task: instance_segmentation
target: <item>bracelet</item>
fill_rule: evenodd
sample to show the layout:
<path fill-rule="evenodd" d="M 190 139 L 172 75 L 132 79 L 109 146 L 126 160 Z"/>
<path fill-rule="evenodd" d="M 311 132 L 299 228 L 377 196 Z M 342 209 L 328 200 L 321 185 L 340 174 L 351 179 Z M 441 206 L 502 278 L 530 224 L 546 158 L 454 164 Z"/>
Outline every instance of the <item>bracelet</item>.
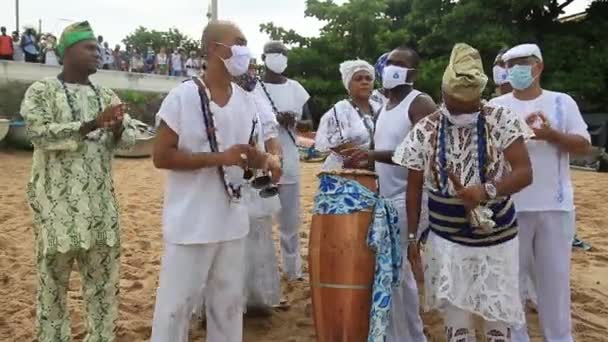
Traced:
<path fill-rule="evenodd" d="M 416 242 L 417 244 L 418 240 L 416 234 L 410 233 L 409 232 L 407 242 L 409 243 Z"/>

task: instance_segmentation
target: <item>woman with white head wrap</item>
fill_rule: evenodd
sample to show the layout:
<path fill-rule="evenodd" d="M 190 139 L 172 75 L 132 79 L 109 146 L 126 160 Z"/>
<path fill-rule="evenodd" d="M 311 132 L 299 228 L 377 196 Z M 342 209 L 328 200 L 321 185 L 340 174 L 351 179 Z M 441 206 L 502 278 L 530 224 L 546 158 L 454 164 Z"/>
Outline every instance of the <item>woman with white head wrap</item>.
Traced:
<path fill-rule="evenodd" d="M 315 147 L 322 152 L 332 151 L 322 168 L 326 171 L 343 169 L 343 159 L 340 155 L 340 151 L 350 148 L 357 147 L 369 148 L 373 147 L 374 119 L 380 105 L 370 99 L 374 82 L 374 67 L 366 61 L 360 60 L 350 60 L 342 63 L 339 68 L 344 86 L 349 94 L 349 98 L 338 102 L 322 116 L 316 136 Z"/>

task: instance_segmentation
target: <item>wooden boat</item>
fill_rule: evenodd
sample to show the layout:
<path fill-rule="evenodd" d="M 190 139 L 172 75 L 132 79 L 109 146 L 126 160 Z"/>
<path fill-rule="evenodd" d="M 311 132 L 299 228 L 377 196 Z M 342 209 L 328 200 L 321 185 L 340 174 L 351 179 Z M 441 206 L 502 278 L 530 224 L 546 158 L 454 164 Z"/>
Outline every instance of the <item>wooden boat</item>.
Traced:
<path fill-rule="evenodd" d="M 0 118 L 0 141 L 2 141 L 7 135 L 9 131 L 10 125 L 10 120 Z"/>
<path fill-rule="evenodd" d="M 375 262 L 375 255 L 367 245 L 367 237 L 372 218 L 371 210 L 358 212 L 347 215 L 313 215 L 311 225 L 309 249 L 309 268 L 314 320 L 318 342 L 367 342 Z M 339 176 L 354 180 L 371 190 L 377 192 L 377 178 L 374 172 L 356 170 L 333 173 Z"/>
<path fill-rule="evenodd" d="M 25 122 L 21 120 L 10 122 L 9 129 L 6 140 L 9 145 L 19 149 L 29 150 L 33 150 L 33 146 L 27 134 L 26 129 Z"/>
<path fill-rule="evenodd" d="M 129 149 L 118 149 L 114 152 L 116 157 L 131 158 L 143 158 L 148 157 L 152 155 L 154 140 L 155 135 L 153 130 L 147 125 L 139 121 L 135 123 L 139 130 L 135 145 Z"/>

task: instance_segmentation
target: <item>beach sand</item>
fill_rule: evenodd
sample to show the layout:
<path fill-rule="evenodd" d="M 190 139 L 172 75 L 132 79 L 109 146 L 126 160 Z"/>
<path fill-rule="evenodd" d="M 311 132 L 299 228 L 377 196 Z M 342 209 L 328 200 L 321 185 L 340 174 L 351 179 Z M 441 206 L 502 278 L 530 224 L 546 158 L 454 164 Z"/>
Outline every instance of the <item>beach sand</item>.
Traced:
<path fill-rule="evenodd" d="M 116 189 L 121 206 L 122 240 L 122 272 L 118 342 L 149 341 L 162 248 L 161 225 L 163 172 L 156 170 L 149 159 L 128 160 L 118 159 L 115 164 Z M 31 153 L 2 150 L 0 156 L 0 341 L 34 341 L 35 295 L 36 291 L 32 223 L 32 218 L 25 196 L 26 183 L 30 175 Z M 577 250 L 573 253 L 572 291 L 573 307 L 573 322 L 576 342 L 608 341 L 608 232 L 603 230 L 608 228 L 608 174 L 574 172 L 579 237 L 592 244 L 594 248 L 588 252 Z M 245 319 L 244 342 L 299 342 L 314 341 L 314 328 L 311 315 L 310 292 L 307 282 L 291 284 L 283 283 L 283 291 L 291 303 L 289 311 L 277 311 L 271 318 L 249 318 Z M 317 186 L 315 175 L 320 164 L 302 164 L 303 173 L 301 246 L 302 256 L 306 261 L 312 199 Z M 72 272 L 69 295 L 74 341 L 82 341 L 85 334 L 82 297 L 80 293 L 80 280 L 77 272 Z M 436 313 L 423 314 L 429 341 L 442 341 L 442 321 Z M 192 341 L 202 341 L 204 330 L 200 321 L 192 320 Z M 531 314 L 531 333 L 534 341 L 541 341 L 536 314 Z"/>

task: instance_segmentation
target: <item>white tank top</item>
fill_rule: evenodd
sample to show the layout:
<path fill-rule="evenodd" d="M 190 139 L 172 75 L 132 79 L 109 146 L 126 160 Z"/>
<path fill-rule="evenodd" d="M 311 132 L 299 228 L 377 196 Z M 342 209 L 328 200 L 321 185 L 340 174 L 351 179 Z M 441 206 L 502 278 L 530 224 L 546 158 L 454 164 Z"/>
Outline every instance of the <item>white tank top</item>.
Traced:
<path fill-rule="evenodd" d="M 411 128 L 412 124 L 409 117 L 409 110 L 411 105 L 414 100 L 422 92 L 413 89 L 400 104 L 390 110 L 386 110 L 386 104 L 381 111 L 377 120 L 375 133 L 374 137 L 375 141 L 375 150 L 380 151 L 393 150 L 404 140 Z M 375 168 L 379 178 L 379 184 L 380 194 L 386 198 L 395 201 L 405 201 L 405 196 L 407 180 L 407 168 L 376 162 Z"/>

